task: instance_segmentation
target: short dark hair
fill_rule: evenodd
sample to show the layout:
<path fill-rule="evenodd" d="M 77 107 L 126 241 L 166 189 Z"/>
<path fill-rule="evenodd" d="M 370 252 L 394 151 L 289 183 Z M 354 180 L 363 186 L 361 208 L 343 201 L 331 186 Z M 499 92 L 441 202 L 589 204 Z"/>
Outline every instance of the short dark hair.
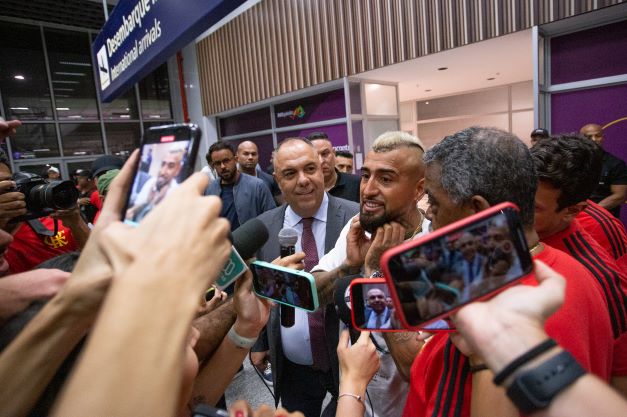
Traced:
<path fill-rule="evenodd" d="M 207 162 L 210 164 L 212 163 L 211 154 L 222 150 L 229 150 L 234 156 L 236 153 L 234 147 L 229 143 L 225 141 L 219 141 L 214 143 L 210 146 L 210 147 L 206 155 Z"/>
<path fill-rule="evenodd" d="M 351 152 L 345 151 L 337 151 L 335 152 L 336 156 L 348 158 L 353 158 L 353 154 Z"/>
<path fill-rule="evenodd" d="M 551 140 L 538 141 L 531 149 L 531 153 L 539 181 L 545 181 L 561 191 L 558 201 L 558 211 L 588 199 L 597 186 L 601 172 L 603 155 L 600 147 L 592 140 L 581 135 L 569 134 L 551 136 Z"/>
<path fill-rule="evenodd" d="M 437 162 L 441 167 L 441 185 L 455 204 L 462 204 L 476 195 L 482 196 L 491 205 L 509 201 L 517 205 L 520 209 L 521 221 L 525 227 L 532 227 L 534 220 L 535 196 L 537 188 L 537 180 L 532 157 L 526 145 L 514 135 L 499 129 L 473 126 L 446 137 L 426 152 L 423 160 L 427 166 Z"/>
<path fill-rule="evenodd" d="M 327 134 L 321 131 L 317 131 L 319 132 L 314 132 L 310 133 L 307 137 L 307 139 L 311 141 L 318 140 L 325 140 L 330 141 L 330 140 Z"/>

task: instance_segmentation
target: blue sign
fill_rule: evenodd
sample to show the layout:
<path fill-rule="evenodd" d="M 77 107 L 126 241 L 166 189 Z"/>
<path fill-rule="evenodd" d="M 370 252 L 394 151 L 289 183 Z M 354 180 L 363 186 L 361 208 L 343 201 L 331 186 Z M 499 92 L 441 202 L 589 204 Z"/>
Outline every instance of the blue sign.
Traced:
<path fill-rule="evenodd" d="M 120 0 L 91 47 L 97 65 L 101 100 L 108 103 L 127 90 L 135 83 L 147 75 L 182 48 L 246 1 L 243 0 Z"/>

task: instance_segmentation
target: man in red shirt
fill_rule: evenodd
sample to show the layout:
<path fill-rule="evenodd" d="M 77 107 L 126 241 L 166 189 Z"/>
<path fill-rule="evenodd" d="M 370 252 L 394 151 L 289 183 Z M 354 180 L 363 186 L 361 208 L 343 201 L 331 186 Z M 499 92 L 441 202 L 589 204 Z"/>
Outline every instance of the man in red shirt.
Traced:
<path fill-rule="evenodd" d="M 627 296 L 627 270 L 618 266 L 615 259 L 584 230 L 575 219 L 588 205 L 586 201 L 597 185 L 602 163 L 602 155 L 598 146 L 591 139 L 575 136 L 560 135 L 552 137 L 550 141 L 539 142 L 531 150 L 539 180 L 536 196 L 536 217 L 535 228 L 542 241 L 571 255 L 593 275 L 607 302 L 607 309 L 616 341 L 614 362 L 612 376 L 612 385 L 627 394 Z"/>
<path fill-rule="evenodd" d="M 529 149 L 517 138 L 503 130 L 472 127 L 447 137 L 425 154 L 426 171 L 425 186 L 432 212 L 432 226 L 436 229 L 481 211 L 500 202 L 509 201 L 517 205 L 532 255 L 565 276 L 568 282 L 564 306 L 545 324 L 548 334 L 570 351 L 583 367 L 607 381 L 611 373 L 613 341 L 609 317 L 597 313 L 600 308 L 606 308 L 606 303 L 592 276 L 571 257 L 540 242 L 533 228 L 534 216 L 534 199 L 537 182 Z M 403 416 L 470 416 L 472 406 L 474 415 L 502 417 L 520 415 L 502 391 L 492 383 L 492 373 L 479 367 L 484 361 L 470 350 L 467 343 L 457 334 L 438 333 L 429 341 L 415 360 L 411 371 L 410 390 Z M 535 279 L 531 276 L 524 279 L 523 284 L 535 285 Z"/>
<path fill-rule="evenodd" d="M 89 223 L 94 223 L 94 219 L 97 213 L 101 208 L 102 205 L 95 181 L 90 171 L 82 169 L 77 170 L 75 175 L 76 177 L 77 187 L 79 194 L 78 204 L 81 212 L 85 219 Z"/>
<path fill-rule="evenodd" d="M 588 232 L 592 238 L 596 241 L 615 259 L 617 263 L 623 270 L 627 270 L 627 233 L 623 224 L 619 219 L 615 217 L 607 210 L 591 200 L 587 200 L 587 207 L 576 216 L 576 220 L 584 230 Z"/>

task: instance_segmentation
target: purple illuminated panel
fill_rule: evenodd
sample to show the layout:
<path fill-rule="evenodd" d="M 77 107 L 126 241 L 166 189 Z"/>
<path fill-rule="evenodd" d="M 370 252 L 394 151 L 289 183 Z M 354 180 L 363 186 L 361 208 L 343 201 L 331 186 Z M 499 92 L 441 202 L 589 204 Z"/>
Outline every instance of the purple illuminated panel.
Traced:
<path fill-rule="evenodd" d="M 552 133 L 578 132 L 581 127 L 588 123 L 596 123 L 604 126 L 614 121 L 619 121 L 604 130 L 604 147 L 607 151 L 622 159 L 627 161 L 627 148 L 625 144 L 627 140 L 627 120 L 618 120 L 627 117 L 627 104 L 625 100 L 627 96 L 627 85 L 613 86 L 561 93 L 551 95 L 551 119 Z M 620 218 L 627 225 L 627 211 L 624 204 Z"/>
<path fill-rule="evenodd" d="M 344 150 L 348 149 L 348 137 L 346 123 L 340 124 L 299 130 L 277 133 L 277 140 L 279 144 L 284 139 L 291 137 L 305 137 L 314 132 L 322 132 L 326 133 L 334 147 L 339 150 Z"/>
<path fill-rule="evenodd" d="M 236 135 L 263 130 L 267 130 L 271 129 L 271 120 L 270 107 L 263 108 L 229 117 L 219 119 L 220 131 L 221 137 Z"/>
<path fill-rule="evenodd" d="M 345 117 L 346 112 L 343 88 L 332 91 L 276 105 L 275 110 L 276 126 L 281 127 L 294 126 L 302 124 L 316 122 Z"/>
<path fill-rule="evenodd" d="M 241 142 L 248 141 L 252 141 L 257 145 L 259 153 L 259 164 L 264 171 L 269 165 L 271 158 L 272 153 L 274 149 L 272 135 L 265 135 L 261 136 L 250 137 L 243 139 L 231 140 L 225 141 L 233 146 L 236 151 L 238 146 Z"/>
<path fill-rule="evenodd" d="M 617 23 L 556 37 L 551 39 L 551 84 L 558 84 L 623 74 L 627 74 L 627 49 L 627 20 Z"/>

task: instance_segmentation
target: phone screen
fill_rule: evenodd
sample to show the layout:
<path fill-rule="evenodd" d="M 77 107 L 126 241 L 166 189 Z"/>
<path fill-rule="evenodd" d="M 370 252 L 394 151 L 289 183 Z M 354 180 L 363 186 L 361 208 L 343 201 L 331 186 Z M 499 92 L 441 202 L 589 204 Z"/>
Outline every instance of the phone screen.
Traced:
<path fill-rule="evenodd" d="M 282 270 L 251 263 L 250 268 L 253 274 L 253 286 L 256 293 L 264 297 L 269 298 L 283 304 L 304 309 L 310 311 L 315 311 L 317 307 L 312 290 L 313 276 L 303 272 L 290 272 Z M 310 279 L 306 276 L 304 274 L 310 275 Z"/>
<path fill-rule="evenodd" d="M 140 159 L 129 195 L 126 208 L 123 214 L 125 221 L 132 224 L 138 223 L 156 206 L 175 189 L 191 174 L 196 156 L 197 145 L 200 134 L 198 128 L 192 125 L 171 125 L 151 128 L 146 131 L 140 153 Z"/>
<path fill-rule="evenodd" d="M 507 207 L 488 218 L 479 220 L 439 238 L 410 249 L 391 258 L 389 262 L 391 281 L 395 287 L 404 316 L 410 326 L 418 326 L 508 284 L 530 272 L 532 268 L 532 262 L 517 212 Z"/>

